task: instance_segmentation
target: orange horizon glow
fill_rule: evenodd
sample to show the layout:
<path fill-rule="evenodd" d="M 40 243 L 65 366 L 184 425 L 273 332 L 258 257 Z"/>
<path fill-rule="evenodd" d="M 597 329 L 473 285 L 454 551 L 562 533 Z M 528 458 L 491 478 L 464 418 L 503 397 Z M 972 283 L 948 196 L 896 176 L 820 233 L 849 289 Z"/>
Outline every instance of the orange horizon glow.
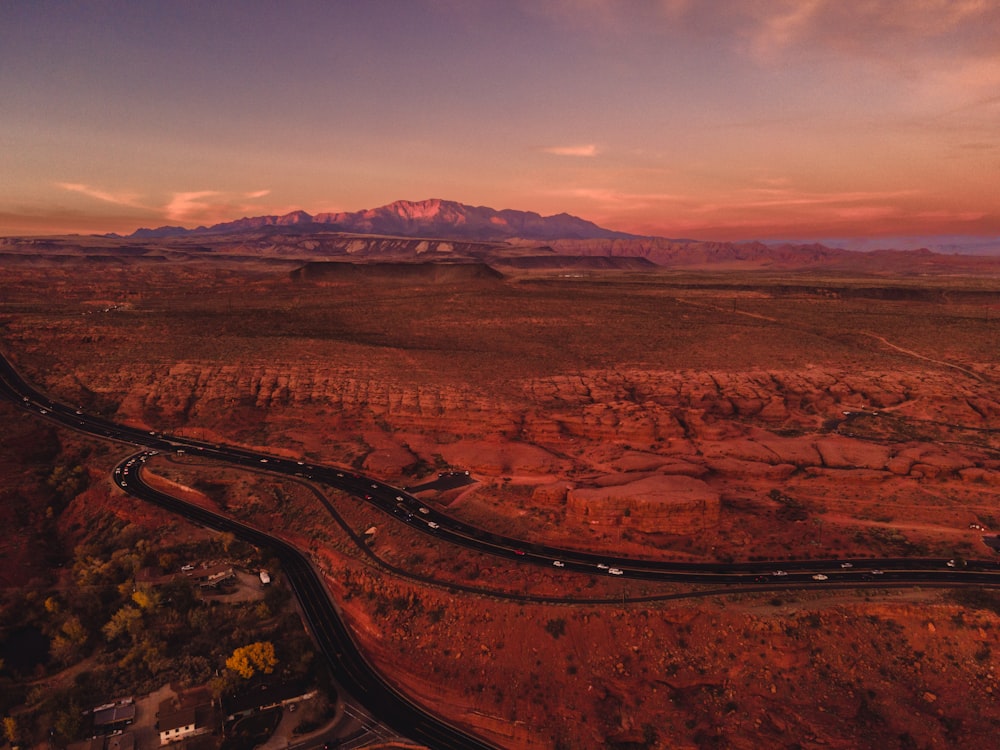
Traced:
<path fill-rule="evenodd" d="M 1000 236 L 1000 7 L 972 0 L 927 0 L 903 5 L 893 0 L 778 0 L 760 5 L 733 0 L 616 3 L 599 0 L 440 2 L 305 3 L 220 9 L 111 1 L 99 13 L 33 3 L 0 8 L 0 89 L 6 104 L 0 132 L 0 236 L 120 233 L 167 225 L 197 227 L 252 216 L 363 210 L 397 201 L 437 197 L 473 205 L 579 216 L 610 229 L 644 235 L 712 240 L 940 235 Z"/>

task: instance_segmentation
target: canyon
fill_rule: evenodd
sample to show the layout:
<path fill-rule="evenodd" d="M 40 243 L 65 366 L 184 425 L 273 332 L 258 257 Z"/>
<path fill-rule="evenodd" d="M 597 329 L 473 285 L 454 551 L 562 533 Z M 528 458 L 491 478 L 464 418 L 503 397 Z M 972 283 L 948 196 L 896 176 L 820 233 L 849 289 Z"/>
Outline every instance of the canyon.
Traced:
<path fill-rule="evenodd" d="M 116 240 L 62 238 L 33 253 L 9 242 L 0 322 L 5 350 L 24 375 L 56 398 L 128 424 L 365 471 L 398 486 L 417 487 L 445 471 L 468 471 L 473 483 L 451 490 L 420 490 L 421 500 L 463 520 L 535 543 L 675 561 L 859 559 L 909 555 L 993 559 L 984 537 L 998 529 L 999 330 L 1000 278 L 987 275 L 761 269 L 680 271 L 642 265 L 517 264 L 513 258 L 553 256 L 549 249 L 450 244 L 471 255 L 462 264 L 426 264 L 427 252 L 394 239 L 399 262 L 359 257 L 331 269 L 322 252 L 249 253 L 232 237 L 199 254 L 192 245 Z M 306 492 L 263 474 L 218 469 L 185 455 L 152 463 L 150 469 L 211 505 L 288 538 L 311 553 L 373 662 L 411 695 L 505 747 L 876 747 L 984 746 L 997 728 L 995 654 L 1000 638 L 1000 600 L 993 593 L 885 587 L 763 592 L 685 592 L 675 586 L 629 582 L 518 565 L 436 543 L 335 492 L 331 500 L 357 533 L 378 526 L 373 550 L 382 560 L 440 579 L 434 586 L 391 575 L 360 554 Z M 120 448 L 91 449 L 87 486 L 57 506 L 54 526 L 43 523 L 47 491 L 26 472 L 20 481 L 21 512 L 7 496 L 7 526 L 37 519 L 34 532 L 72 542 L 102 510 L 138 524 L 163 525 L 162 515 L 120 496 L 103 471 Z M 0 456 L 8 467 L 72 450 L 75 439 L 6 410 L 4 419 L 18 428 Z M 44 546 L 18 543 L 1 548 L 8 586 L 26 585 L 45 568 Z M 554 604 L 505 600 L 511 592 L 607 603 Z M 448 583 L 480 586 L 479 595 L 455 594 Z M 198 494 L 208 472 L 221 487 Z"/>

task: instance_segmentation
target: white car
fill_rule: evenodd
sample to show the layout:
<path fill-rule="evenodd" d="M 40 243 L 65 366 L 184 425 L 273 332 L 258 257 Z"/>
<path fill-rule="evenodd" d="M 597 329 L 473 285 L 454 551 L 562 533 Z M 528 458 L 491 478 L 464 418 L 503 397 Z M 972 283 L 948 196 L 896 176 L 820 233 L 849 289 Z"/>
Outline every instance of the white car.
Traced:
<path fill-rule="evenodd" d="M 559 568 L 565 567 L 565 565 L 562 561 L 558 560 L 554 560 L 552 564 L 556 567 L 561 567 Z"/>
<path fill-rule="evenodd" d="M 782 570 L 777 570 L 773 572 L 774 577 L 775 576 L 787 576 L 787 572 Z"/>
<path fill-rule="evenodd" d="M 813 579 L 819 581 L 823 581 L 828 580 L 828 576 L 825 575 L 821 573 L 819 573 L 812 576 Z"/>
<path fill-rule="evenodd" d="M 853 564 L 849 562 L 843 562 L 845 563 L 841 563 L 840 567 L 843 569 L 848 569 L 853 568 Z"/>
<path fill-rule="evenodd" d="M 618 576 L 623 575 L 623 571 L 621 569 L 617 568 L 609 568 L 608 571 L 609 574 Z"/>
<path fill-rule="evenodd" d="M 425 514 L 425 515 L 430 513 L 429 509 L 423 506 L 419 506 L 418 510 L 421 514 Z"/>
<path fill-rule="evenodd" d="M 598 569 L 607 570 L 609 569 L 609 565 L 602 563 L 598 563 L 596 566 Z"/>
<path fill-rule="evenodd" d="M 432 529 L 436 529 L 440 528 L 438 523 L 431 521 L 430 520 L 427 524 L 428 528 Z"/>

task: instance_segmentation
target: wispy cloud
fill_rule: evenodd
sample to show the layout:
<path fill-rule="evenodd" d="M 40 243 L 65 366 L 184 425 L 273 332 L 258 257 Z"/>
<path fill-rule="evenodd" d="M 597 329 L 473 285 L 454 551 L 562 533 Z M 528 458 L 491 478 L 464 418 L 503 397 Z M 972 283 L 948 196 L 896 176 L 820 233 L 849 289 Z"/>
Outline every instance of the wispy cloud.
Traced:
<path fill-rule="evenodd" d="M 65 190 L 82 194 L 97 200 L 121 206 L 146 209 L 150 208 L 139 201 L 139 197 L 134 193 L 128 192 L 113 192 L 80 183 L 59 182 L 56 186 Z"/>
<path fill-rule="evenodd" d="M 211 190 L 176 192 L 164 208 L 164 213 L 167 219 L 178 222 L 216 222 L 232 219 L 253 210 L 261 210 L 252 202 L 270 194 L 270 190 L 260 190 L 247 193 L 233 193 Z"/>
<path fill-rule="evenodd" d="M 833 206 L 843 204 L 869 203 L 875 201 L 883 201 L 914 196 L 922 192 L 914 189 L 891 191 L 849 191 L 822 193 L 814 193 L 783 189 L 757 188 L 749 191 L 743 196 L 733 201 L 732 206 L 740 208 L 787 207 L 800 206 Z"/>
<path fill-rule="evenodd" d="M 688 196 L 670 193 L 638 192 L 623 191 L 611 188 L 593 187 L 580 187 L 553 191 L 551 194 L 586 199 L 605 206 L 612 207 L 628 206 L 633 207 L 646 207 L 654 204 L 674 202 L 689 200 Z"/>
<path fill-rule="evenodd" d="M 254 202 L 269 195 L 271 191 L 267 189 L 248 192 L 229 192 L 214 190 L 180 191 L 172 193 L 165 204 L 157 205 L 152 201 L 146 202 L 133 192 L 109 190 L 80 183 L 61 182 L 56 185 L 64 190 L 81 194 L 93 199 L 118 206 L 142 210 L 155 217 L 174 222 L 214 222 L 235 218 L 238 214 L 260 209 Z"/>
<path fill-rule="evenodd" d="M 584 157 L 595 157 L 598 153 L 598 148 L 596 144 L 582 144 L 578 145 L 556 146 L 542 148 L 542 152 L 561 156 Z"/>

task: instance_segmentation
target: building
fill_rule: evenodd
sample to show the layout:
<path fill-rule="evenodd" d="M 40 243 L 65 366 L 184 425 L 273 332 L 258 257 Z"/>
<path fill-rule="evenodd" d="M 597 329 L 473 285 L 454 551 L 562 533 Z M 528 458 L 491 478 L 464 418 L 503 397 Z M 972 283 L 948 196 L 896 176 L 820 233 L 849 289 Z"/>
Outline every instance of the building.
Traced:
<path fill-rule="evenodd" d="M 222 703 L 223 712 L 227 722 L 262 711 L 283 706 L 288 706 L 313 697 L 318 693 L 302 680 L 292 682 L 284 682 L 248 690 L 238 695 L 223 697 Z"/>
<path fill-rule="evenodd" d="M 95 734 L 108 734 L 122 730 L 134 722 L 136 715 L 136 708 L 133 698 L 129 697 L 96 707 L 92 711 L 94 730 Z"/>
<path fill-rule="evenodd" d="M 161 703 L 158 715 L 158 726 L 161 746 L 166 745 L 197 733 L 195 707 L 175 708 L 172 701 L 168 700 Z"/>
<path fill-rule="evenodd" d="M 201 588 L 206 589 L 216 588 L 227 582 L 235 580 L 235 573 L 233 567 L 227 564 L 221 564 L 208 567 L 195 568 L 185 572 L 187 576 L 197 582 Z"/>

